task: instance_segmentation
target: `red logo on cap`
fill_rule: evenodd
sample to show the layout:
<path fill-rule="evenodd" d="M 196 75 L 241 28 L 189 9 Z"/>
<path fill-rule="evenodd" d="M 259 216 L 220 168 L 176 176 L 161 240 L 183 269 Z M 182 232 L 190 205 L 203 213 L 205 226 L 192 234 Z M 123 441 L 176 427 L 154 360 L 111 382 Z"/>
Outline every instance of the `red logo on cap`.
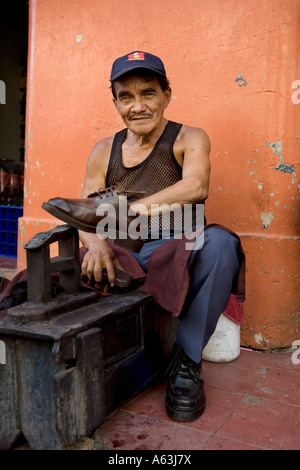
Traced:
<path fill-rule="evenodd" d="M 128 57 L 128 61 L 137 60 L 145 60 L 145 53 L 143 52 L 134 52 L 136 53 L 129 54 Z"/>

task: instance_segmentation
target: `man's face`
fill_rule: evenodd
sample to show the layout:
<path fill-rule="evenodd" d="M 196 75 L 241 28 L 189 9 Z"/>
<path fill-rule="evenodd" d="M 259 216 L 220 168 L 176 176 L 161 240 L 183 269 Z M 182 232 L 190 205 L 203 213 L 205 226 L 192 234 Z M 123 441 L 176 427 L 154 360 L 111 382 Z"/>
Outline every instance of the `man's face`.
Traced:
<path fill-rule="evenodd" d="M 137 135 L 145 135 L 149 134 L 159 127 L 162 121 L 165 109 L 169 103 L 171 95 L 171 90 L 162 91 L 160 84 L 156 77 L 152 77 L 148 79 L 138 75 L 134 75 L 124 78 L 121 77 L 114 82 L 116 98 L 113 100 L 117 110 L 127 128 Z"/>

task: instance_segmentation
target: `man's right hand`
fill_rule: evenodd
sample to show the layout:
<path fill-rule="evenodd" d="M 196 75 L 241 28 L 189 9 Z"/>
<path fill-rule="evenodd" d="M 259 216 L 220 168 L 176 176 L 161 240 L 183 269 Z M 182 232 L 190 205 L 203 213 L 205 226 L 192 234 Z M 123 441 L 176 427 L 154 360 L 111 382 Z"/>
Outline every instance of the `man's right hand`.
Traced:
<path fill-rule="evenodd" d="M 115 267 L 124 271 L 124 269 L 117 259 L 114 252 L 105 240 L 99 239 L 96 234 L 86 233 L 80 232 L 80 239 L 84 245 L 88 250 L 84 257 L 81 268 L 82 274 L 90 280 L 93 280 L 97 283 L 101 283 L 103 279 L 103 270 L 105 267 L 110 286 L 114 286 L 115 282 Z"/>

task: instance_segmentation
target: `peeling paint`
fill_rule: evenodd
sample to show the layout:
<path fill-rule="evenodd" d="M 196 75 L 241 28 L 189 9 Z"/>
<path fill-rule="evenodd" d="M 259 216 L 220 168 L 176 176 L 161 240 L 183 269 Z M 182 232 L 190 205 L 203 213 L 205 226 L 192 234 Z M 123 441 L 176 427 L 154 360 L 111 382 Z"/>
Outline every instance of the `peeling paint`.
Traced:
<path fill-rule="evenodd" d="M 77 34 L 76 37 L 77 44 L 78 42 L 79 44 L 82 40 L 82 35 L 81 34 Z"/>
<path fill-rule="evenodd" d="M 243 79 L 242 74 L 239 74 L 236 79 L 235 82 L 240 82 L 239 84 L 240 88 L 242 86 L 247 86 L 247 82 Z"/>
<path fill-rule="evenodd" d="M 266 142 L 265 145 L 266 147 L 270 147 L 275 154 L 279 156 L 279 158 L 280 162 L 273 168 L 275 169 L 285 173 L 289 173 L 295 175 L 296 175 L 295 171 L 295 167 L 294 165 L 290 165 L 284 162 L 283 155 L 283 148 L 282 143 L 280 138 L 277 142 Z"/>
<path fill-rule="evenodd" d="M 261 218 L 262 224 L 264 228 L 268 228 L 273 220 L 274 220 L 274 212 L 262 212 L 261 214 Z"/>
<path fill-rule="evenodd" d="M 263 337 L 261 333 L 257 334 L 254 335 L 255 341 L 256 343 L 260 345 L 266 342 L 268 342 L 268 340 L 265 340 L 267 339 Z"/>
<path fill-rule="evenodd" d="M 274 167 L 275 169 L 285 173 L 295 174 L 295 166 L 293 165 L 289 165 L 285 163 L 280 163 Z"/>

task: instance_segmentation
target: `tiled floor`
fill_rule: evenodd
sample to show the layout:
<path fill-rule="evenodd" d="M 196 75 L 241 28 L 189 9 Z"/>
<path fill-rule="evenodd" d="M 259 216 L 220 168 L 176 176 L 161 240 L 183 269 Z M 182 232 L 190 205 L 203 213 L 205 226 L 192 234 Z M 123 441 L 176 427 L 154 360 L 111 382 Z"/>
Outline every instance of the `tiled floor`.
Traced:
<path fill-rule="evenodd" d="M 207 401 L 205 413 L 196 421 L 188 423 L 175 422 L 168 418 L 164 407 L 166 383 L 156 383 L 133 398 L 110 416 L 97 431 L 102 437 L 105 448 L 109 450 L 136 450 L 140 449 L 157 450 L 257 450 L 261 449 L 272 450 L 285 450 L 300 449 L 300 364 L 292 363 L 292 353 L 261 353 L 242 349 L 239 358 L 229 363 L 219 363 L 203 362 L 203 371 Z"/>

